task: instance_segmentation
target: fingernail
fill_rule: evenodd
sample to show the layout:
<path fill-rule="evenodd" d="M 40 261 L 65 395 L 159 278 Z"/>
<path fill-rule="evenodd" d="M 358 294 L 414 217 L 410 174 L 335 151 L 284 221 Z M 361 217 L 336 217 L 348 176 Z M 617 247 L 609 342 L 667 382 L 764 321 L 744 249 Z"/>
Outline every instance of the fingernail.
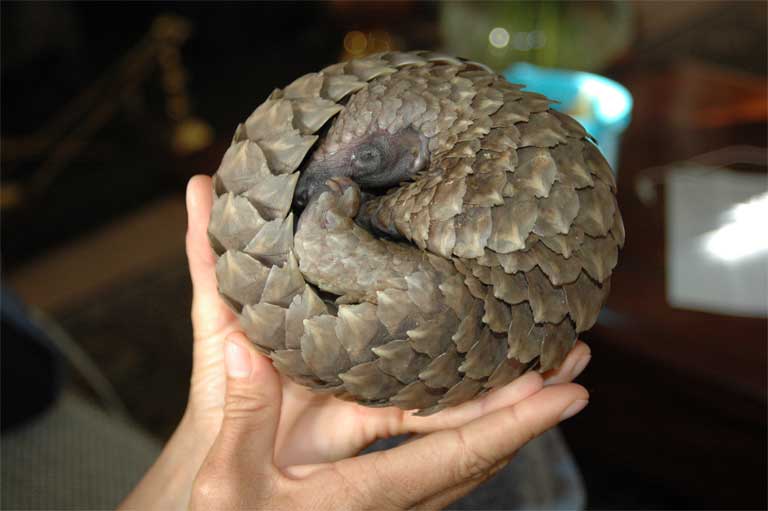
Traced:
<path fill-rule="evenodd" d="M 251 374 L 252 367 L 250 354 L 245 348 L 236 342 L 232 341 L 227 341 L 225 348 L 225 360 L 228 376 L 232 378 L 245 378 Z"/>
<path fill-rule="evenodd" d="M 588 403 L 588 400 L 577 400 L 570 404 L 562 414 L 560 418 L 560 422 L 566 420 L 572 417 L 577 414 L 585 408 Z"/>
<path fill-rule="evenodd" d="M 574 378 L 581 374 L 591 359 L 591 355 L 587 355 L 579 359 L 580 360 L 576 363 L 572 373 L 573 377 Z"/>

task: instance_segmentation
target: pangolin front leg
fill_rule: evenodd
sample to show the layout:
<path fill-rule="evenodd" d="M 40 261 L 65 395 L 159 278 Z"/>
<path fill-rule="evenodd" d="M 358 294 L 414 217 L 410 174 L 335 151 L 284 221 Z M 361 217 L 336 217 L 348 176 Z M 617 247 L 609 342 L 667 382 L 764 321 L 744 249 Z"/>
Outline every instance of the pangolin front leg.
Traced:
<path fill-rule="evenodd" d="M 418 269 L 424 260 L 424 254 L 414 247 L 378 239 L 355 222 L 361 203 L 361 194 L 357 185 L 347 177 L 337 177 L 328 180 L 325 184 L 314 188 L 316 192 L 300 216 L 294 241 L 301 272 L 309 282 L 328 292 L 339 295 L 341 301 L 349 303 L 361 300 L 375 302 L 377 292 L 391 288 L 407 289 L 406 277 Z"/>

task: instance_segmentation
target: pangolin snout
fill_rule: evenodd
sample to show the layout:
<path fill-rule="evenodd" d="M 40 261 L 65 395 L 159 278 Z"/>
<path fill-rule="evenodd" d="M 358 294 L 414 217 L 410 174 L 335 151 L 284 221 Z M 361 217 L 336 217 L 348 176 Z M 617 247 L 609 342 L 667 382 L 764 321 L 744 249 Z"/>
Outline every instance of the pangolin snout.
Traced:
<path fill-rule="evenodd" d="M 321 189 L 323 184 L 329 179 L 334 177 L 334 173 L 328 171 L 322 168 L 317 168 L 311 165 L 301 172 L 295 189 L 293 203 L 295 207 L 302 209 L 306 206 L 311 198 Z"/>
<path fill-rule="evenodd" d="M 295 189 L 293 201 L 295 207 L 300 208 L 304 208 L 307 204 L 311 187 L 307 178 L 306 180 L 306 174 L 301 173 Z"/>

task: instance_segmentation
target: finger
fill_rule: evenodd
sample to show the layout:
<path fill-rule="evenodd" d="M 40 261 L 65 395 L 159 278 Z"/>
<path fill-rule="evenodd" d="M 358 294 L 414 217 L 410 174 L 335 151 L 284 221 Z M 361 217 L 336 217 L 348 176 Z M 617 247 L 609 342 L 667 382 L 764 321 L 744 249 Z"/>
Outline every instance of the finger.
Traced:
<path fill-rule="evenodd" d="M 357 478 L 366 487 L 372 499 L 395 500 L 404 506 L 412 505 L 449 488 L 481 476 L 502 460 L 510 457 L 527 442 L 583 409 L 587 402 L 588 394 L 583 387 L 573 384 L 565 384 L 545 388 L 514 406 L 502 409 L 477 419 L 461 427 L 437 432 L 406 445 L 338 462 L 337 468 Z"/>
<path fill-rule="evenodd" d="M 508 458 L 498 463 L 487 472 L 480 477 L 470 480 L 438 493 L 413 506 L 413 511 L 441 510 L 446 508 L 461 498 L 467 495 L 481 485 L 485 483 L 495 476 L 498 472 L 505 468 L 509 462 Z"/>
<path fill-rule="evenodd" d="M 199 175 L 192 178 L 188 183 L 186 196 L 188 220 L 186 240 L 186 249 L 193 289 L 192 320 L 196 338 L 204 338 L 219 330 L 235 318 L 218 295 L 215 271 L 216 259 L 209 242 L 207 232 L 212 204 L 212 186 L 210 177 Z"/>
<path fill-rule="evenodd" d="M 257 352 L 241 332 L 228 335 L 225 345 L 225 361 L 227 373 L 227 380 L 223 419 L 220 431 L 212 449 L 220 457 L 251 467 L 271 468 L 274 455 L 274 447 L 281 406 L 281 388 L 280 379 L 269 360 Z"/>
<path fill-rule="evenodd" d="M 562 364 L 558 367 L 547 372 L 543 375 L 545 380 L 545 385 L 551 385 L 571 382 L 581 374 L 591 359 L 591 351 L 588 345 L 581 341 L 577 341 Z"/>
<path fill-rule="evenodd" d="M 423 417 L 419 417 L 409 413 L 405 415 L 398 431 L 391 434 L 393 435 L 408 433 L 427 433 L 443 429 L 455 428 L 463 425 L 482 416 L 505 407 L 511 406 L 541 390 L 543 383 L 540 373 L 528 372 L 507 385 L 493 391 L 481 398 L 466 402 L 461 405 L 444 410 L 434 415 Z"/>

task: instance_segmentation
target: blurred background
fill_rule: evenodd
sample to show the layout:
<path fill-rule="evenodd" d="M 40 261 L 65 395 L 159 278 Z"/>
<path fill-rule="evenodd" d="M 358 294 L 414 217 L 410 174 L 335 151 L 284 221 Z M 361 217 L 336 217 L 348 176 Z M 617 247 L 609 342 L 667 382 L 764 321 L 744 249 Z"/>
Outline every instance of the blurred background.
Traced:
<path fill-rule="evenodd" d="M 766 294 L 768 258 L 768 185 L 766 181 L 766 62 L 766 2 L 397 2 L 238 3 L 135 3 L 3 2 L 1 7 L 1 181 L 3 317 L 3 508 L 20 504 L 7 493 L 21 480 L 7 469 L 30 455 L 28 444 L 11 442 L 52 412 L 66 423 L 61 400 L 94 405 L 99 412 L 75 426 L 58 426 L 55 446 L 74 439 L 97 423 L 130 422 L 148 448 L 134 451 L 137 477 L 144 457 L 171 434 L 184 408 L 190 369 L 189 281 L 183 250 L 185 182 L 196 173 L 214 173 L 236 127 L 275 88 L 333 62 L 384 50 L 438 49 L 482 62 L 557 99 L 592 130 L 616 167 L 627 241 L 614 274 L 609 302 L 597 325 L 583 337 L 593 349 L 592 363 L 581 381 L 593 395 L 590 408 L 561 428 L 582 472 L 590 509 L 766 509 Z M 43 338 L 57 346 L 52 357 L 23 342 L 10 345 L 9 339 Z M 591 72 L 548 74 L 548 69 Z M 30 389 L 9 382 L 30 381 Z"/>

